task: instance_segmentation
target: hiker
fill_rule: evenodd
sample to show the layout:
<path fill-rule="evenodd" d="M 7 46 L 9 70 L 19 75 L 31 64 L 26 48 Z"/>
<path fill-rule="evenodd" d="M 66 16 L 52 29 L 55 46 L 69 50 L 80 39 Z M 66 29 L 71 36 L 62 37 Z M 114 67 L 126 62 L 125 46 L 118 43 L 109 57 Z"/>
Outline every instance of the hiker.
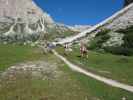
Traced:
<path fill-rule="evenodd" d="M 81 57 L 82 57 L 86 56 L 88 59 L 88 53 L 87 55 L 88 51 L 84 43 L 82 41 L 80 44 L 80 51 Z"/>
<path fill-rule="evenodd" d="M 65 50 L 64 54 L 67 55 L 67 53 L 72 51 L 72 49 L 71 49 L 69 44 L 67 42 L 64 46 L 64 50 L 65 48 L 64 52 Z"/>
<path fill-rule="evenodd" d="M 64 55 L 67 55 L 68 49 L 69 48 L 67 43 L 65 43 L 64 48 Z"/>
<path fill-rule="evenodd" d="M 67 43 L 66 43 L 64 47 L 66 52 L 68 51 L 69 47 Z"/>

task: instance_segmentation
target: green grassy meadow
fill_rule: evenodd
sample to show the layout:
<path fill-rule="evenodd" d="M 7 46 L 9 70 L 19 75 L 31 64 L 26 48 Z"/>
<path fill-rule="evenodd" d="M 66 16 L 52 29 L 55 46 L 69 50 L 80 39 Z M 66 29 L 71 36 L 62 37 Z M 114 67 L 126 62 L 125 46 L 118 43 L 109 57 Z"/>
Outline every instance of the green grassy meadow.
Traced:
<path fill-rule="evenodd" d="M 42 57 L 42 53 L 39 51 L 37 47 L 26 46 L 18 45 L 10 45 L 12 44 L 6 45 L 0 44 L 0 71 L 2 71 L 9 67 L 10 66 L 21 62 L 28 61 L 37 60 L 41 58 Z"/>
<path fill-rule="evenodd" d="M 26 61 L 43 60 L 49 62 L 50 64 L 55 63 L 57 63 L 58 69 L 62 72 L 61 76 L 57 79 L 53 80 L 42 80 L 34 78 L 32 78 L 27 74 L 26 73 L 22 75 L 20 74 L 16 75 L 16 77 L 13 81 L 5 79 L 0 79 L 0 100 L 120 100 L 124 97 L 125 97 L 129 100 L 133 100 L 133 93 L 128 92 L 121 89 L 115 88 L 104 84 L 104 83 L 100 82 L 88 77 L 76 72 L 75 72 L 68 68 L 68 66 L 64 64 L 61 60 L 57 59 L 53 54 L 42 55 L 42 54 L 36 47 L 22 46 L 14 45 L 16 46 L 10 45 L 1 45 L 0 53 L 1 57 L 2 65 L 4 65 L 1 69 L 1 70 L 5 70 L 11 65 L 12 65 Z M 97 59 L 99 58 L 100 60 L 99 56 L 103 57 L 103 55 L 105 55 L 104 57 L 107 61 L 108 56 L 106 54 L 101 54 L 94 52 L 89 52 L 89 57 L 87 61 L 91 62 L 92 65 L 97 57 Z M 86 63 L 85 64 L 88 62 L 84 62 L 87 59 L 81 59 L 77 56 L 79 56 L 78 51 L 68 55 L 65 57 L 73 57 L 70 59 L 72 62 L 72 58 L 74 60 L 73 62 L 77 64 L 78 64 L 79 61 Z M 58 51 L 63 54 L 63 49 L 58 47 Z M 116 56 L 108 54 L 109 55 L 111 62 L 113 62 L 111 59 L 113 56 L 114 58 L 118 56 Z M 4 59 L 6 59 L 6 57 L 11 60 L 7 64 L 8 60 L 4 61 Z M 89 65 L 88 67 L 83 67 L 87 69 L 88 69 Z M 94 67 L 94 69 L 97 69 L 97 67 Z M 130 59 L 132 60 L 132 56 Z M 120 57 L 116 58 L 119 59 L 119 58 Z M 98 61 L 99 60 L 95 61 L 98 62 Z M 114 70 L 114 69 L 115 68 L 111 69 Z M 92 70 L 95 71 L 97 71 L 96 70 Z M 105 65 L 107 64 L 106 62 Z"/>
<path fill-rule="evenodd" d="M 64 49 L 60 47 L 61 48 L 57 48 L 57 51 L 64 56 L 72 62 L 84 68 L 85 69 L 100 75 L 104 76 L 108 78 L 114 79 L 119 81 L 125 83 L 132 85 L 133 85 L 133 77 L 132 79 L 133 75 L 132 73 L 133 71 L 133 58 L 131 55 L 130 57 L 126 56 L 122 56 L 114 55 L 107 53 L 100 53 L 93 51 L 89 51 L 88 54 L 88 58 L 84 57 L 80 57 L 79 47 L 75 46 L 73 49 L 73 52 L 68 52 L 68 54 L 66 55 L 64 55 Z"/>

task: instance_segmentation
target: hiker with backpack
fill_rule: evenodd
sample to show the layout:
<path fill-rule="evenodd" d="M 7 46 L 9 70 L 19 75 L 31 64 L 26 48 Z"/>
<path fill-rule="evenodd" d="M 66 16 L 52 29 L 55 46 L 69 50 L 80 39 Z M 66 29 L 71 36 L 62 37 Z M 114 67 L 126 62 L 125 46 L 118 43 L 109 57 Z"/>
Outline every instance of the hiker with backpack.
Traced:
<path fill-rule="evenodd" d="M 85 55 L 88 59 L 88 51 L 86 46 L 82 41 L 80 44 L 80 51 L 81 57 L 85 57 Z"/>

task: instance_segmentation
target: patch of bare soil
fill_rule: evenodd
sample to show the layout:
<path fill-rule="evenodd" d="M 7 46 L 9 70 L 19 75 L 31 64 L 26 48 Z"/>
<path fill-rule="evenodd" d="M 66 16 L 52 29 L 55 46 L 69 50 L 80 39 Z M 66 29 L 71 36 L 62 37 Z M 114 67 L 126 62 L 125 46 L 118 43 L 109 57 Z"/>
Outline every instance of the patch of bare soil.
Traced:
<path fill-rule="evenodd" d="M 1 79 L 4 79 L 2 78 L 10 80 L 15 80 L 17 76 L 21 76 L 19 75 L 23 76 L 22 75 L 26 77 L 28 76 L 28 77 L 41 79 L 43 80 L 47 80 L 56 79 L 60 76 L 62 72 L 58 69 L 57 64 L 58 63 L 52 63 L 52 64 L 48 62 L 44 61 L 38 61 L 34 62 L 31 62 L 23 63 L 12 66 L 8 68 L 5 72 L 1 73 Z"/>

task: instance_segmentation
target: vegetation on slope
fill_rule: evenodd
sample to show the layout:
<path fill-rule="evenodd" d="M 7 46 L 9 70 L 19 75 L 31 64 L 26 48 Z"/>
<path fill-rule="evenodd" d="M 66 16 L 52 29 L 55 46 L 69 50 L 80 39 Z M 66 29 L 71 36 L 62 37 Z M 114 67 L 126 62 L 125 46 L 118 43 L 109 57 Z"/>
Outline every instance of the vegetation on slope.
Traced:
<path fill-rule="evenodd" d="M 103 30 L 96 34 L 95 38 L 93 38 L 89 44 L 88 49 L 96 50 L 104 48 L 102 46 L 104 42 L 106 42 L 110 37 L 107 33 L 111 30 L 104 29 L 106 30 Z"/>
<path fill-rule="evenodd" d="M 114 54 L 118 54 L 122 55 L 129 56 L 133 55 L 133 26 L 131 26 L 125 29 L 118 30 L 118 32 L 122 33 L 123 35 L 124 33 L 123 42 L 124 40 L 124 44 L 120 45 L 122 46 L 114 47 L 107 47 L 104 49 L 108 52 L 110 52 Z"/>
<path fill-rule="evenodd" d="M 133 55 L 133 26 L 131 26 L 125 29 L 123 29 L 116 31 L 119 33 L 124 34 L 123 40 L 124 42 L 122 45 L 118 46 L 103 46 L 103 42 L 104 43 L 109 40 L 110 37 L 108 33 L 111 31 L 109 30 L 103 30 L 98 33 L 97 34 L 95 37 L 96 38 L 93 38 L 89 44 L 88 49 L 90 49 L 98 51 L 101 49 L 105 51 L 105 52 L 109 52 L 113 54 L 122 55 L 129 56 Z"/>
<path fill-rule="evenodd" d="M 43 37 L 40 37 L 44 40 L 52 41 L 59 38 L 64 38 L 75 34 L 77 32 L 72 31 L 68 30 L 70 31 L 65 31 L 60 33 L 60 32 L 55 31 L 50 33 L 45 33 Z"/>

